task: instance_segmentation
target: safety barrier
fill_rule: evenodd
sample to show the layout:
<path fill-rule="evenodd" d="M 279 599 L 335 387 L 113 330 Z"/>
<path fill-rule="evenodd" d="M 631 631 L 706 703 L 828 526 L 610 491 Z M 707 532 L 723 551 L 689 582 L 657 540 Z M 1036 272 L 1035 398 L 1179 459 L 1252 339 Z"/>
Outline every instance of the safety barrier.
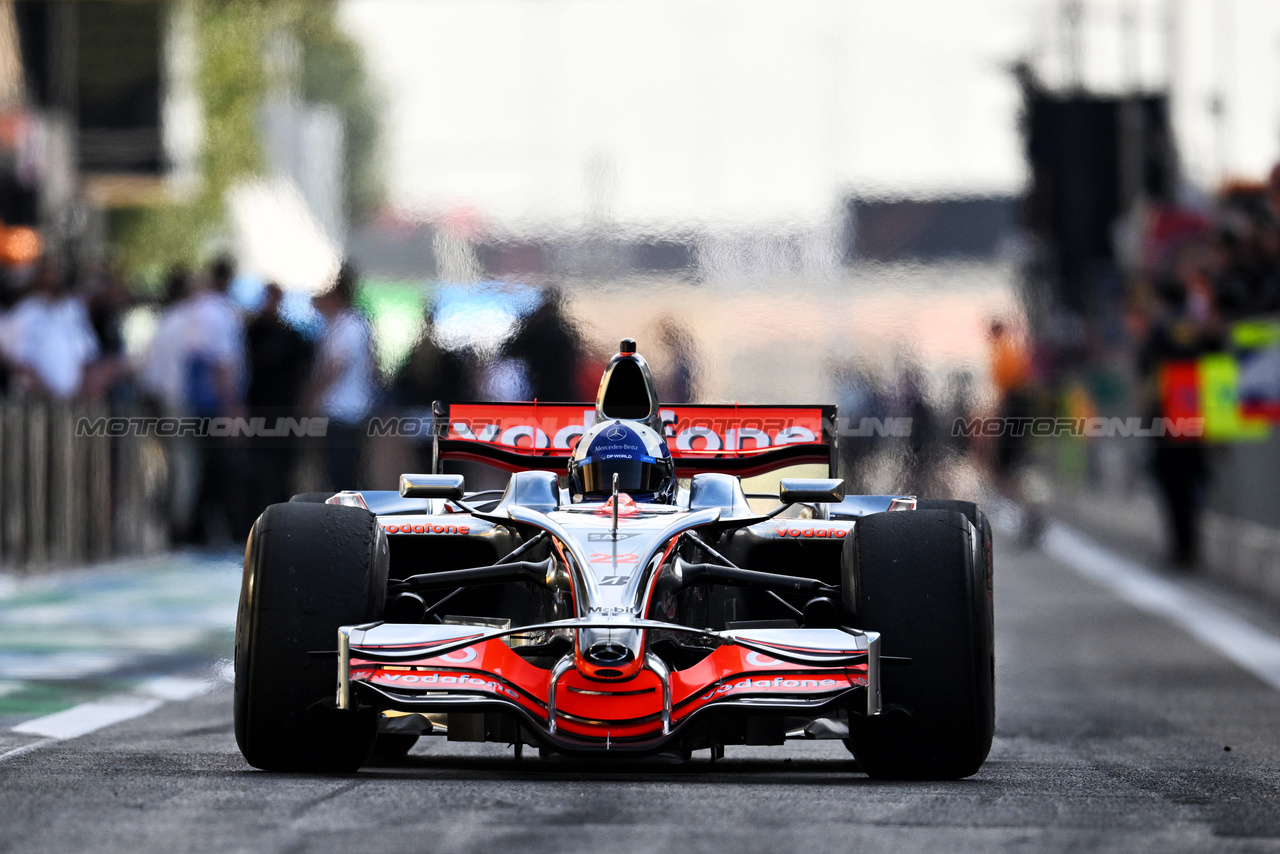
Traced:
<path fill-rule="evenodd" d="M 167 545 L 163 517 L 165 466 L 163 451 L 154 441 L 140 436 L 77 435 L 77 424 L 84 418 L 93 420 L 107 415 L 106 407 L 26 401 L 0 402 L 0 558 L 0 565 L 7 569 L 31 570 L 100 561 L 111 557 L 158 551 Z"/>

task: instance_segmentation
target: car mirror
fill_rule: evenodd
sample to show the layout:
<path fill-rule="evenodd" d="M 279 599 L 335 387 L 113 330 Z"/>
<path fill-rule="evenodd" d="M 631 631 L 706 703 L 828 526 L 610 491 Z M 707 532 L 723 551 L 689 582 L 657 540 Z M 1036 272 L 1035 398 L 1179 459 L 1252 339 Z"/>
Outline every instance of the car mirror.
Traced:
<path fill-rule="evenodd" d="M 843 479 L 822 479 L 782 478 L 779 483 L 779 499 L 783 504 L 808 503 L 835 503 L 843 500 L 845 493 Z"/>
<path fill-rule="evenodd" d="M 465 483 L 463 475 L 445 474 L 438 475 L 416 474 L 401 474 L 399 482 L 399 494 L 405 498 L 416 498 L 461 499 L 465 493 Z"/>

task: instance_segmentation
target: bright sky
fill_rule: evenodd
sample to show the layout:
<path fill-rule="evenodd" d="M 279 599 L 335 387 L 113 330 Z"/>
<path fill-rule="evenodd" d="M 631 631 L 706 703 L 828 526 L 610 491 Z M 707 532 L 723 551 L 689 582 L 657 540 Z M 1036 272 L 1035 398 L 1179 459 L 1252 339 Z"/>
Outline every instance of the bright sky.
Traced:
<path fill-rule="evenodd" d="M 381 0 L 344 0 L 341 19 L 366 48 L 366 58 L 385 98 L 385 175 L 392 203 L 426 214 L 468 205 L 506 227 L 576 227 L 600 221 L 646 226 L 706 222 L 777 225 L 828 222 L 848 191 L 913 195 L 1017 193 L 1025 182 L 1018 122 L 1019 96 L 1007 66 L 1019 57 L 1032 57 L 1050 84 L 1068 79 L 1059 0 Z M 1273 0 L 1084 0 L 1080 68 L 1087 87 L 1115 92 L 1131 81 L 1150 87 L 1163 85 L 1169 67 L 1168 12 L 1176 9 L 1176 127 L 1188 176 L 1203 186 L 1223 174 L 1262 175 L 1280 151 L 1280 3 Z M 1207 106 L 1218 89 L 1225 94 L 1221 134 Z"/>

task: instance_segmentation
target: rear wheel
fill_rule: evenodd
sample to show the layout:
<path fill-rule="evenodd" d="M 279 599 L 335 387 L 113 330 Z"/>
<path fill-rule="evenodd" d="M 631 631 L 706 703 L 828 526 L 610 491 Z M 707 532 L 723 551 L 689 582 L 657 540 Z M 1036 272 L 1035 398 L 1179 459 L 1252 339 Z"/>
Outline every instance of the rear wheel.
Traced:
<path fill-rule="evenodd" d="M 976 529 L 962 513 L 949 510 L 918 510 L 876 514 L 859 519 L 854 526 L 854 560 L 846 562 L 844 593 L 858 627 L 881 633 L 880 652 L 885 657 L 910 658 L 910 664 L 885 662 L 880 671 L 884 714 L 874 717 L 851 717 L 848 745 L 861 766 L 871 777 L 890 779 L 959 779 L 976 773 L 989 753 L 994 727 L 994 699 L 990 660 L 990 603 Z"/>
<path fill-rule="evenodd" d="M 347 771 L 356 769 L 368 758 L 378 731 L 373 711 L 342 711 L 335 708 L 337 628 L 381 619 L 388 576 L 388 544 L 373 514 L 360 508 L 310 503 L 290 503 L 269 506 L 253 525 L 246 552 L 236 635 L 234 711 L 236 739 L 248 763 L 267 770 L 284 771 L 310 770 Z"/>

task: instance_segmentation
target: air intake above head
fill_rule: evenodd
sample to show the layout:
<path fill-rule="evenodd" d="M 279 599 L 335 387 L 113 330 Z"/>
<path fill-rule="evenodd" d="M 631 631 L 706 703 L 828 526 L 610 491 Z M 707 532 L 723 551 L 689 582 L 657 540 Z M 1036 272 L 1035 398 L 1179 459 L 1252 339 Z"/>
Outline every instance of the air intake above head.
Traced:
<path fill-rule="evenodd" d="M 632 339 L 622 339 L 619 353 L 612 357 L 605 368 L 597 396 L 596 407 L 598 418 L 640 421 L 660 431 L 661 427 L 659 405 L 652 375 L 646 362 L 636 351 L 636 342 Z"/>

